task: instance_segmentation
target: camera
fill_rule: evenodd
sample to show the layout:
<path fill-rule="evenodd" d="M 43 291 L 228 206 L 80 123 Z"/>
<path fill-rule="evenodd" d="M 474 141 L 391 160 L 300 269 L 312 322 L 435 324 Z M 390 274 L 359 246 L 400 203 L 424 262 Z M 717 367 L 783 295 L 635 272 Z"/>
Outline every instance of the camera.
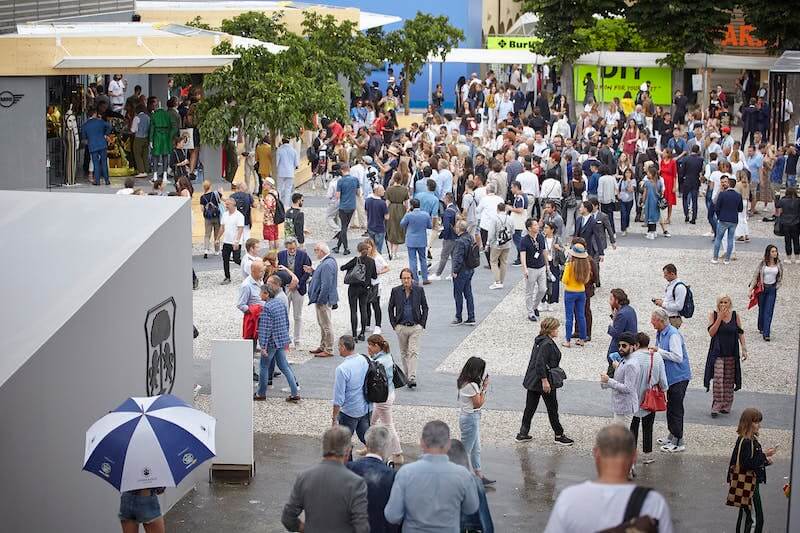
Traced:
<path fill-rule="evenodd" d="M 330 175 L 337 177 L 341 177 L 342 175 L 341 168 L 339 163 L 334 163 L 331 167 Z"/>

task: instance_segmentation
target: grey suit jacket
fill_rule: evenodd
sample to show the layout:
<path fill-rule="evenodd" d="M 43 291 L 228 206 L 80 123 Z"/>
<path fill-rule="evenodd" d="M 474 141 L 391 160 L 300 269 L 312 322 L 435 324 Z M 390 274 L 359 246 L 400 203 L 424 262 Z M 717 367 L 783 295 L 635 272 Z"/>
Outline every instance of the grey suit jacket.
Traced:
<path fill-rule="evenodd" d="M 317 465 L 298 475 L 288 501 L 283 510 L 282 522 L 288 531 L 298 531 L 300 514 L 305 510 L 305 533 L 368 533 L 370 529 L 368 518 L 367 487 L 364 479 L 352 472 L 339 462 L 331 460 L 323 460 Z"/>

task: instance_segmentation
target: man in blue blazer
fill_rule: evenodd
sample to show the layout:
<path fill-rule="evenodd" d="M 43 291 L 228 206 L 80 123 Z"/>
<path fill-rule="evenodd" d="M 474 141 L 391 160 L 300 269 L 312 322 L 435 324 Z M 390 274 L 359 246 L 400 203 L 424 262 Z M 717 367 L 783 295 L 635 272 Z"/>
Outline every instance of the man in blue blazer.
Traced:
<path fill-rule="evenodd" d="M 365 436 L 367 451 L 366 455 L 358 461 L 347 463 L 347 467 L 365 480 L 367 485 L 368 515 L 371 533 L 400 533 L 400 526 L 389 523 L 384 517 L 384 509 L 389 499 L 395 476 L 395 470 L 385 464 L 389 439 L 389 430 L 384 426 L 373 426 L 367 431 Z"/>
<path fill-rule="evenodd" d="M 400 225 L 405 229 L 406 235 L 406 243 L 408 251 L 409 267 L 412 273 L 414 281 L 419 281 L 417 261 L 419 261 L 423 279 L 423 285 L 427 285 L 431 283 L 428 279 L 428 265 L 426 256 L 427 240 L 427 230 L 432 230 L 432 219 L 430 214 L 420 209 L 420 201 L 415 198 L 410 201 L 411 210 L 402 219 Z"/>
<path fill-rule="evenodd" d="M 331 357 L 333 353 L 333 329 L 331 316 L 332 306 L 338 305 L 338 296 L 337 285 L 338 267 L 336 261 L 330 254 L 330 249 L 326 243 L 318 242 L 313 249 L 319 263 L 316 269 L 306 265 L 302 269 L 311 276 L 308 292 L 309 303 L 315 305 L 316 315 L 321 332 L 321 339 L 319 347 L 309 352 L 317 357 Z"/>
<path fill-rule="evenodd" d="M 278 252 L 278 264 L 295 274 L 298 280 L 297 284 L 293 288 L 290 284 L 286 289 L 290 309 L 293 315 L 294 327 L 292 339 L 295 347 L 299 346 L 301 338 L 302 312 L 304 296 L 307 291 L 307 282 L 310 275 L 304 268 L 305 266 L 312 267 L 312 262 L 305 250 L 299 248 L 297 239 L 293 236 L 289 236 L 284 240 L 285 250 Z"/>
<path fill-rule="evenodd" d="M 629 298 L 623 289 L 615 288 L 610 291 L 609 301 L 612 312 L 611 316 L 612 322 L 608 327 L 608 333 L 611 338 L 610 344 L 608 350 L 608 355 L 618 351 L 618 341 L 621 334 L 627 332 L 636 335 L 638 330 L 638 326 L 636 312 L 630 305 Z"/>

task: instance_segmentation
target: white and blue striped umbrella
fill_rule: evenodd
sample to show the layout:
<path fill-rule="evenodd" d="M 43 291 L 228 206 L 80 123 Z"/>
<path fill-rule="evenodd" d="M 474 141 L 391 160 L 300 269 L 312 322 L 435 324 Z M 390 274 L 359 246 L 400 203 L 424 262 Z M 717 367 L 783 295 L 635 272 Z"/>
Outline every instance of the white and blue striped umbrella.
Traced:
<path fill-rule="evenodd" d="M 175 486 L 196 467 L 215 455 L 215 419 L 207 414 L 192 407 L 173 395 L 166 394 L 152 397 L 129 398 L 116 409 L 93 424 L 87 432 L 84 464 L 83 469 L 100 477 L 122 492 L 139 489 Z"/>

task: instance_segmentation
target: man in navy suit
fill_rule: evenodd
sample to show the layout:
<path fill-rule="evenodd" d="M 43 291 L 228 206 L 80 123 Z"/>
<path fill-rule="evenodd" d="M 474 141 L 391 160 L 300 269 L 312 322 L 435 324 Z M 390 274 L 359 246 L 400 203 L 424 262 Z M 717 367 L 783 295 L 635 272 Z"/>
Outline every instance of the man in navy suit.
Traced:
<path fill-rule="evenodd" d="M 293 236 L 285 238 L 285 250 L 278 252 L 278 263 L 283 266 L 288 270 L 294 273 L 298 280 L 297 285 L 292 288 L 290 284 L 285 291 L 288 298 L 290 310 L 292 310 L 294 325 L 294 334 L 292 340 L 295 346 L 299 346 L 301 333 L 303 301 L 307 290 L 307 282 L 310 275 L 303 267 L 312 265 L 311 259 L 303 249 L 299 248 L 297 239 Z"/>
<path fill-rule="evenodd" d="M 384 509 L 389 499 L 395 476 L 395 470 L 385 464 L 389 439 L 389 430 L 383 426 L 373 426 L 367 431 L 365 436 L 367 452 L 363 458 L 355 462 L 348 463 L 347 467 L 353 472 L 365 479 L 367 486 L 368 514 L 371 533 L 394 533 L 400 531 L 400 526 L 389 523 L 384 517 Z"/>
<path fill-rule="evenodd" d="M 604 248 L 602 244 L 601 233 L 604 229 L 601 221 L 598 221 L 593 214 L 593 204 L 589 201 L 584 201 L 579 204 L 578 215 L 575 226 L 574 236 L 582 238 L 586 241 L 586 249 L 589 254 L 596 262 L 599 256 L 601 262 L 604 255 Z"/>

